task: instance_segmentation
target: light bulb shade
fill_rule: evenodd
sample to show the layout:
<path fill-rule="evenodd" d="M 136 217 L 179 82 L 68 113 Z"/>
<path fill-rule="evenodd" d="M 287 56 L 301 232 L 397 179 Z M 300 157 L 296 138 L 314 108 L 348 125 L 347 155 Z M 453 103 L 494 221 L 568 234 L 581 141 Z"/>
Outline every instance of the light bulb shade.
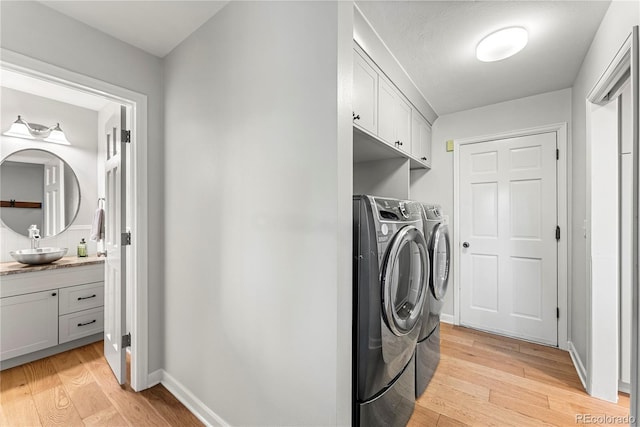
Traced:
<path fill-rule="evenodd" d="M 11 126 L 7 131 L 2 134 L 9 136 L 22 138 L 27 139 L 35 139 L 33 135 L 30 133 L 28 125 L 22 120 L 19 115 L 18 118 Z"/>
<path fill-rule="evenodd" d="M 58 122 L 55 127 L 52 128 L 48 137 L 44 138 L 44 141 L 47 142 L 60 144 L 67 145 L 71 145 L 67 139 L 64 133 L 61 129 Z"/>
<path fill-rule="evenodd" d="M 492 62 L 502 60 L 514 55 L 523 49 L 528 44 L 528 35 L 527 30 L 521 27 L 509 27 L 497 31 L 487 36 L 479 42 L 476 48 L 476 55 L 477 59 L 483 62 Z"/>

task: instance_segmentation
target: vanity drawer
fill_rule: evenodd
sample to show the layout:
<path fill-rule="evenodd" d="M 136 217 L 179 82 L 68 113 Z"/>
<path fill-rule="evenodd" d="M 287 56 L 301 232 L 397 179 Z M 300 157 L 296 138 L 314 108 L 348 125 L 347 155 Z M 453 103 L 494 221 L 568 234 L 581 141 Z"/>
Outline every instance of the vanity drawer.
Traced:
<path fill-rule="evenodd" d="M 59 289 L 59 315 L 63 315 L 102 306 L 104 305 L 104 282 L 99 282 Z"/>
<path fill-rule="evenodd" d="M 92 309 L 65 315 L 59 317 L 59 344 L 78 339 L 87 336 L 102 332 L 104 328 L 104 314 L 103 307 Z"/>

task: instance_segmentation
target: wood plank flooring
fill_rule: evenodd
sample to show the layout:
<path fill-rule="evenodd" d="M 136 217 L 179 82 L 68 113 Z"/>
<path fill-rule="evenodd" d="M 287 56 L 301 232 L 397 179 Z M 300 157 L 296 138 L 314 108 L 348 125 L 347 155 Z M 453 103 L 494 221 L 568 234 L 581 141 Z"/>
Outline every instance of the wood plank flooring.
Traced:
<path fill-rule="evenodd" d="M 597 421 L 588 424 L 597 425 L 598 417 L 629 417 L 629 395 L 619 394 L 619 403 L 615 404 L 590 397 L 584 390 L 568 353 L 561 350 L 442 323 L 441 330 L 441 361 L 425 393 L 418 399 L 414 413 L 408 425 L 412 427 L 473 426 L 573 426 L 585 424 L 576 418 L 579 414 L 589 414 Z"/>
<path fill-rule="evenodd" d="M 595 416 L 626 417 L 629 413 L 629 397 L 621 393 L 618 405 L 591 398 L 583 389 L 568 354 L 560 350 L 446 324 L 441 325 L 441 362 L 428 388 L 417 402 L 409 427 L 486 426 L 577 426 L 576 414 L 588 414 Z M 47 426 L 202 426 L 201 422 L 161 385 L 136 394 L 130 387 L 117 384 L 102 354 L 102 341 L 44 359 L 0 372 L 0 426 L 22 427 Z"/>
<path fill-rule="evenodd" d="M 0 372 L 0 427 L 59 426 L 203 426 L 201 422 L 160 384 L 137 394 L 128 386 L 118 385 L 102 353 L 103 341 Z"/>

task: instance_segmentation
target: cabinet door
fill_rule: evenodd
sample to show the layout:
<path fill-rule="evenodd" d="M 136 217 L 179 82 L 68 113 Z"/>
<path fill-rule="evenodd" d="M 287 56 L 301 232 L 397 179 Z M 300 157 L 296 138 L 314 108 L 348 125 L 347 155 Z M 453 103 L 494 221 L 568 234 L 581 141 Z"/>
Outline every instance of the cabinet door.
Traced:
<path fill-rule="evenodd" d="M 409 103 L 404 100 L 395 87 L 382 78 L 379 78 L 379 96 L 378 109 L 379 113 L 378 136 L 386 142 L 403 151 L 409 153 L 411 149 L 411 131 L 412 109 Z"/>
<path fill-rule="evenodd" d="M 408 103 L 398 94 L 396 103 L 395 114 L 396 141 L 399 141 L 398 148 L 407 153 L 411 153 L 411 133 L 412 109 L 410 104 Z"/>
<path fill-rule="evenodd" d="M 412 126 L 412 137 L 411 154 L 429 166 L 431 166 L 431 128 L 424 118 L 414 111 L 413 113 Z"/>
<path fill-rule="evenodd" d="M 353 104 L 354 124 L 374 134 L 377 133 L 377 107 L 378 73 L 356 52 L 354 52 L 354 65 Z"/>
<path fill-rule="evenodd" d="M 392 86 L 383 79 L 379 78 L 378 105 L 378 110 L 379 114 L 378 119 L 378 136 L 383 140 L 393 146 L 397 146 L 396 131 L 395 126 L 397 102 L 397 96 Z"/>
<path fill-rule="evenodd" d="M 58 290 L 47 291 L 4 298 L 0 299 L 0 360 L 5 360 L 53 346 L 58 345 Z"/>

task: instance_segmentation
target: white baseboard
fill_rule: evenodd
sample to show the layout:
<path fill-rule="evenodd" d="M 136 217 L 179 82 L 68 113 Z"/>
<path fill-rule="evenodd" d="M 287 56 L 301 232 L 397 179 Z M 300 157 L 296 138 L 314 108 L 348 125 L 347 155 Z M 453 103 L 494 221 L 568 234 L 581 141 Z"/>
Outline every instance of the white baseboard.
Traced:
<path fill-rule="evenodd" d="M 230 424 L 210 409 L 190 391 L 165 371 L 161 369 L 150 373 L 148 377 L 149 387 L 160 383 L 184 405 L 191 412 L 202 422 L 207 426 L 230 427 Z"/>
<path fill-rule="evenodd" d="M 577 372 L 585 391 L 589 392 L 586 385 L 587 383 L 587 375 L 586 370 L 582 362 L 576 349 L 570 340 L 567 344 L 568 350 L 575 368 Z"/>
<path fill-rule="evenodd" d="M 454 317 L 454 316 L 449 314 L 441 313 L 440 317 L 440 321 L 444 323 L 453 324 L 455 324 Z"/>

